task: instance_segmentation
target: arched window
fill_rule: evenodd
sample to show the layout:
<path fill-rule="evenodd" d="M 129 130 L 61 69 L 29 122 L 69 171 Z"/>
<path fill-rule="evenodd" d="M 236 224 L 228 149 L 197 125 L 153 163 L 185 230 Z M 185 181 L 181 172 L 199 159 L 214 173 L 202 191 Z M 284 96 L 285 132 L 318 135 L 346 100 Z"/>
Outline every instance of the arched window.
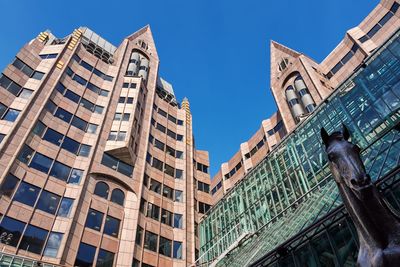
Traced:
<path fill-rule="evenodd" d="M 108 198 L 109 188 L 109 187 L 106 183 L 102 182 L 98 182 L 96 185 L 95 189 L 94 194 L 106 199 Z"/>
<path fill-rule="evenodd" d="M 123 206 L 124 202 L 124 192 L 123 194 L 122 190 L 118 189 L 114 189 L 112 192 L 111 199 L 111 201 L 122 206 Z"/>

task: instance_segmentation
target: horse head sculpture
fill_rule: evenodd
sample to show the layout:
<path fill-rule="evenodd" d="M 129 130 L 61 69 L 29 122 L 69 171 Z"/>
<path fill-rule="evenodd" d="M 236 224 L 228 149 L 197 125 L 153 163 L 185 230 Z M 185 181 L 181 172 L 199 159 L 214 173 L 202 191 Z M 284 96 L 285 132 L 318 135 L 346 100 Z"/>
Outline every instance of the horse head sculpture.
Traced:
<path fill-rule="evenodd" d="M 337 184 L 344 204 L 356 228 L 359 239 L 360 246 L 357 261 L 357 265 L 361 267 L 395 267 L 400 266 L 400 219 L 386 203 L 380 195 L 375 185 L 366 171 L 360 156 L 360 148 L 356 145 L 350 142 L 350 133 L 344 124 L 342 131 L 332 133 L 330 136 L 323 127 L 321 130 L 321 136 L 328 158 L 330 170 Z"/>

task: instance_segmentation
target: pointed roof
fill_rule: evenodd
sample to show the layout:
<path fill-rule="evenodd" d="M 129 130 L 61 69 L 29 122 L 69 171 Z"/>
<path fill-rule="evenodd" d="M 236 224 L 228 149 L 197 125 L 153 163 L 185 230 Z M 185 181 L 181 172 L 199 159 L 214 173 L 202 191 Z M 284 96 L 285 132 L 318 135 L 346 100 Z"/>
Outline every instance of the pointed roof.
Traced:
<path fill-rule="evenodd" d="M 150 25 L 148 23 L 147 25 L 137 31 L 126 37 L 129 41 L 133 41 L 137 39 L 140 39 L 144 41 L 148 45 L 148 49 L 151 55 L 155 56 L 158 60 L 158 56 L 155 44 Z"/>
<path fill-rule="evenodd" d="M 297 57 L 303 54 L 301 53 L 296 51 L 288 47 L 273 40 L 272 39 L 270 44 L 271 50 L 271 58 L 274 52 L 275 54 L 278 50 L 281 53 L 285 54 L 291 57 Z"/>

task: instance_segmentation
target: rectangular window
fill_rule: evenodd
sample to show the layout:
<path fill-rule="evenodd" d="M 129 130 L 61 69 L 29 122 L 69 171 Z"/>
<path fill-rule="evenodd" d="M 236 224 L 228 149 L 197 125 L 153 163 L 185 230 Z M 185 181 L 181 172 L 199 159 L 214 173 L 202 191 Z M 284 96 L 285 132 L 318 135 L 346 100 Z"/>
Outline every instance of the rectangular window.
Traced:
<path fill-rule="evenodd" d="M 66 98 L 76 103 L 78 103 L 81 97 L 77 94 L 68 89 L 67 89 L 64 95 Z"/>
<path fill-rule="evenodd" d="M 135 243 L 140 246 L 141 246 L 142 242 L 143 232 L 143 228 L 138 225 L 138 226 L 136 234 Z"/>
<path fill-rule="evenodd" d="M 19 160 L 27 165 L 30 160 L 34 152 L 34 150 L 28 146 L 26 145 L 24 145 L 24 146 L 18 157 Z"/>
<path fill-rule="evenodd" d="M 165 146 L 164 143 L 163 143 L 160 141 L 156 139 L 155 140 L 154 146 L 163 151 L 164 151 Z"/>
<path fill-rule="evenodd" d="M 47 130 L 43 137 L 43 140 L 45 140 L 51 143 L 57 145 L 55 146 L 60 146 L 62 142 L 64 136 L 61 133 L 57 132 L 50 128 L 47 128 Z"/>
<path fill-rule="evenodd" d="M 179 159 L 182 159 L 183 157 L 183 152 L 181 151 L 176 151 L 176 156 L 175 157 Z"/>
<path fill-rule="evenodd" d="M 63 233 L 51 232 L 47 241 L 47 243 L 43 255 L 49 257 L 56 258 L 58 253 L 59 247 L 60 247 L 63 236 Z"/>
<path fill-rule="evenodd" d="M 58 108 L 56 112 L 55 112 L 54 116 L 59 118 L 64 121 L 68 123 L 70 123 L 73 115 L 69 112 L 59 107 Z"/>
<path fill-rule="evenodd" d="M 124 141 L 126 137 L 126 132 L 124 131 L 120 131 L 119 133 L 118 131 L 117 140 L 118 141 Z"/>
<path fill-rule="evenodd" d="M 10 108 L 5 114 L 3 118 L 2 119 L 10 122 L 14 122 L 17 118 L 20 112 L 20 110 L 12 109 Z"/>
<path fill-rule="evenodd" d="M 171 257 L 171 253 L 172 241 L 161 236 L 160 235 L 159 249 L 159 253 L 166 256 Z"/>
<path fill-rule="evenodd" d="M 50 174 L 52 176 L 58 179 L 63 181 L 67 181 L 69 177 L 71 170 L 72 169 L 68 166 L 60 162 L 56 161 L 55 161 L 51 169 Z"/>
<path fill-rule="evenodd" d="M 183 228 L 183 218 L 182 214 L 179 214 L 175 213 L 174 216 L 174 228 L 184 229 Z"/>
<path fill-rule="evenodd" d="M 45 74 L 41 72 L 37 71 L 36 71 L 32 74 L 31 78 L 37 80 L 41 80 Z"/>
<path fill-rule="evenodd" d="M 0 233 L 5 236 L 5 240 L 7 241 L 10 246 L 16 247 L 19 241 L 23 231 L 25 227 L 25 223 L 22 222 L 5 216 L 2 220 L 0 224 Z"/>
<path fill-rule="evenodd" d="M 175 178 L 180 179 L 184 178 L 183 177 L 183 170 L 177 169 L 175 171 Z"/>
<path fill-rule="evenodd" d="M 29 89 L 23 88 L 21 92 L 19 93 L 18 97 L 22 98 L 23 99 L 29 99 L 31 95 L 32 95 L 34 91 Z"/>
<path fill-rule="evenodd" d="M 160 207 L 154 204 L 149 202 L 147 208 L 147 214 L 146 216 L 158 221 L 160 220 Z"/>
<path fill-rule="evenodd" d="M 80 144 L 76 141 L 66 136 L 64 139 L 63 144 L 62 142 L 61 148 L 62 148 L 76 155 L 78 152 Z"/>
<path fill-rule="evenodd" d="M 145 248 L 155 252 L 157 252 L 157 244 L 158 238 L 157 234 L 151 233 L 153 232 L 146 231 L 145 233 L 144 246 Z"/>
<path fill-rule="evenodd" d="M 177 136 L 176 140 L 179 141 L 183 141 L 183 135 L 177 134 Z"/>
<path fill-rule="evenodd" d="M 7 196 L 11 198 L 17 185 L 19 181 L 19 179 L 10 173 L 5 177 L 0 187 L 0 195 L 2 195 Z"/>
<path fill-rule="evenodd" d="M 168 175 L 172 177 L 174 177 L 175 169 L 171 166 L 167 164 L 164 164 L 164 168 L 165 166 L 164 172 Z"/>
<path fill-rule="evenodd" d="M 69 178 L 68 181 L 68 183 L 73 184 L 79 184 L 83 174 L 83 170 L 81 170 L 73 168 Z"/>
<path fill-rule="evenodd" d="M 81 144 L 81 146 L 80 146 L 78 155 L 84 157 L 88 157 L 90 153 L 91 147 L 90 145 Z"/>
<path fill-rule="evenodd" d="M 39 198 L 38 204 L 37 204 L 36 208 L 43 211 L 51 214 L 55 214 L 56 212 L 56 210 L 60 201 L 61 197 L 53 193 L 43 190 Z"/>
<path fill-rule="evenodd" d="M 99 252 L 97 259 L 96 266 L 100 266 L 98 267 L 105 266 L 103 267 L 109 266 L 113 266 L 114 260 L 114 258 L 115 254 L 111 252 L 107 251 L 103 249 L 100 249 Z"/>
<path fill-rule="evenodd" d="M 51 164 L 52 164 L 53 160 L 50 158 L 43 155 L 39 153 L 36 153 L 33 158 L 29 165 L 29 167 L 31 167 L 42 172 L 47 173 L 49 172 Z"/>
<path fill-rule="evenodd" d="M 122 121 L 129 121 L 130 115 L 129 113 L 124 113 L 122 117 Z"/>
<path fill-rule="evenodd" d="M 163 187 L 163 196 L 168 198 L 172 200 L 173 198 L 173 189 L 165 185 Z"/>
<path fill-rule="evenodd" d="M 173 213 L 170 212 L 170 211 L 163 209 L 162 210 L 161 221 L 162 223 L 167 225 L 172 226 Z"/>
<path fill-rule="evenodd" d="M 159 194 L 161 194 L 161 183 L 153 179 L 152 180 L 151 178 L 150 187 L 149 189 Z"/>
<path fill-rule="evenodd" d="M 175 194 L 174 201 L 177 202 L 183 202 L 183 191 L 177 190 L 175 188 Z"/>
<path fill-rule="evenodd" d="M 15 58 L 14 62 L 11 64 L 15 67 L 29 77 L 31 76 L 34 70 L 25 63 L 19 59 L 17 58 Z"/>
<path fill-rule="evenodd" d="M 153 156 L 152 167 L 153 167 L 161 171 L 163 171 L 163 162 L 154 157 Z"/>
<path fill-rule="evenodd" d="M 42 58 L 40 59 L 51 59 L 56 58 L 58 54 L 54 53 L 55 54 L 48 54 L 38 55 Z"/>
<path fill-rule="evenodd" d="M 96 247 L 84 243 L 80 243 L 76 259 L 74 265 L 75 266 L 94 266 L 94 259 L 96 251 Z"/>
<path fill-rule="evenodd" d="M 69 217 L 72 207 L 73 203 L 73 199 L 64 197 L 63 198 L 61 201 L 60 207 L 58 211 L 57 216 L 64 217 Z"/>
<path fill-rule="evenodd" d="M 13 200 L 27 205 L 33 207 L 35 203 L 39 193 L 40 189 L 39 187 L 32 185 L 23 181 L 20 184 L 17 191 L 16 192 Z"/>
<path fill-rule="evenodd" d="M 162 125 L 158 123 L 157 124 L 156 128 L 160 131 L 164 133 L 166 132 L 166 127 L 165 127 Z"/>
<path fill-rule="evenodd" d="M 16 96 L 18 95 L 22 88 L 22 86 L 21 86 L 3 74 L 1 74 L 0 77 L 0 86 L 1 86 Z"/>
<path fill-rule="evenodd" d="M 174 243 L 173 248 L 173 258 L 180 259 L 182 259 L 182 242 L 176 241 L 172 242 Z"/>
<path fill-rule="evenodd" d="M 90 123 L 89 123 L 87 128 L 87 132 L 90 133 L 91 133 L 95 134 L 97 131 L 97 129 L 98 125 Z"/>
<path fill-rule="evenodd" d="M 80 103 L 80 107 L 81 106 L 91 111 L 94 111 L 94 107 L 95 105 L 91 102 L 87 100 L 84 98 L 82 98 Z"/>
<path fill-rule="evenodd" d="M 6 112 L 8 107 L 1 103 L 0 104 L 0 118 L 2 118 L 3 114 Z"/>
<path fill-rule="evenodd" d="M 160 108 L 158 109 L 158 113 L 164 117 L 167 117 L 167 112 L 166 112 Z"/>
<path fill-rule="evenodd" d="M 85 79 L 80 76 L 75 74 L 73 78 L 73 80 L 74 80 L 78 83 L 84 86 L 86 86 L 87 82 Z"/>
<path fill-rule="evenodd" d="M 31 252 L 37 254 L 41 254 L 42 251 L 48 234 L 48 231 L 31 225 L 28 225 L 27 229 L 25 230 L 24 235 L 19 246 L 19 249 Z"/>
<path fill-rule="evenodd" d="M 104 233 L 111 236 L 116 237 L 118 237 L 120 225 L 120 220 L 107 215 L 104 228 Z"/>
<path fill-rule="evenodd" d="M 99 231 L 100 231 L 103 218 L 104 214 L 103 213 L 93 209 L 89 209 L 85 226 L 86 227 Z"/>

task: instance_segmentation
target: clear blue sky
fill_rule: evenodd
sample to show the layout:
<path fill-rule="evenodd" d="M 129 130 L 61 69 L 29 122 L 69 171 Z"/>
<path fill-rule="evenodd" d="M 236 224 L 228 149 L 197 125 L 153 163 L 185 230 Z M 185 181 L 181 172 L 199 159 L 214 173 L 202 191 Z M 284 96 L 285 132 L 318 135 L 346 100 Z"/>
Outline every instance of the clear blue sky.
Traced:
<path fill-rule="evenodd" d="M 347 29 L 356 26 L 380 1 L 350 0 L 323 1 L 319 0 L 296 1 L 292 0 L 266 1 L 201 0 L 162 1 L 138 0 L 120 1 L 78 1 L 0 0 L 0 25 L 0 69 L 4 68 L 23 45 L 43 30 L 50 29 L 57 37 L 63 37 L 79 26 L 87 26 L 115 45 L 119 45 L 123 38 L 147 24 L 151 25 L 160 59 L 160 75 L 173 84 L 176 95 L 179 101 L 185 96 L 189 98 L 193 115 L 193 123 L 197 149 L 209 150 L 212 176 L 216 173 L 221 163 L 227 161 L 239 148 L 240 144 L 250 138 L 260 126 L 261 121 L 275 112 L 276 106 L 269 90 L 269 41 L 273 39 L 295 50 L 300 51 L 320 62 L 338 43 L 343 37 Z"/>

